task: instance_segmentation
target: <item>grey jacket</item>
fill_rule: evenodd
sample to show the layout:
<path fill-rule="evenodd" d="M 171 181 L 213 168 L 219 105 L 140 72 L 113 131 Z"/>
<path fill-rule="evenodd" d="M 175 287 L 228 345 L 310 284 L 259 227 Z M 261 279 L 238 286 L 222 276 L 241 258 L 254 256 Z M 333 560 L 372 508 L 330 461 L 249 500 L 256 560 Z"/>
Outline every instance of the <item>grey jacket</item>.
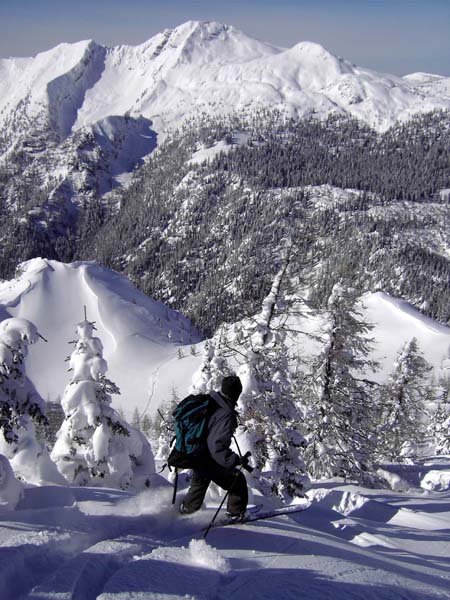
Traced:
<path fill-rule="evenodd" d="M 238 425 L 237 414 L 233 402 L 226 397 L 216 392 L 211 392 L 210 395 L 218 405 L 217 409 L 212 415 L 209 421 L 207 443 L 208 449 L 213 460 L 226 469 L 231 469 L 241 462 L 239 456 L 230 449 L 230 447 L 233 435 Z"/>

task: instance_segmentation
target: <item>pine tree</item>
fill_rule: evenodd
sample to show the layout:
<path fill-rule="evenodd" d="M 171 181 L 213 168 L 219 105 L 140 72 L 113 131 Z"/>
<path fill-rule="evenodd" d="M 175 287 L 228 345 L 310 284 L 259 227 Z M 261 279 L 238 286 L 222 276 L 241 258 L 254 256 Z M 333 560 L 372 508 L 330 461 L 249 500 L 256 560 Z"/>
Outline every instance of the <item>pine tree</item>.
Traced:
<path fill-rule="evenodd" d="M 168 402 L 165 402 L 159 409 L 152 428 L 152 434 L 155 440 L 156 458 L 159 460 L 167 459 L 170 452 L 170 446 L 175 434 L 175 423 L 173 415 L 173 412 L 180 400 L 176 388 L 172 386 L 171 396 Z"/>
<path fill-rule="evenodd" d="M 221 386 L 222 379 L 226 376 L 231 374 L 232 371 L 228 364 L 227 357 L 229 353 L 229 349 L 226 344 L 226 327 L 223 325 L 213 337 L 205 342 L 203 359 L 199 368 L 192 378 L 193 383 L 191 387 L 190 392 L 194 394 L 206 394 L 212 391 L 219 391 Z"/>
<path fill-rule="evenodd" d="M 387 383 L 382 389 L 381 416 L 382 426 L 379 433 L 379 451 L 384 458 L 390 461 L 396 461 L 406 457 L 415 455 L 418 447 L 424 440 L 426 423 L 425 419 L 426 413 L 425 403 L 427 399 L 429 386 L 428 377 L 431 368 L 420 351 L 416 338 L 412 338 L 411 341 L 407 342 L 398 353 L 396 363 Z"/>
<path fill-rule="evenodd" d="M 305 457 L 310 475 L 316 479 L 338 476 L 364 481 L 370 480 L 373 467 L 376 421 L 373 399 L 373 389 L 375 384 L 366 378 L 366 371 L 375 369 L 377 365 L 368 358 L 372 345 L 367 336 L 373 327 L 363 320 L 356 307 L 357 294 L 354 290 L 335 284 L 330 295 L 323 330 L 323 343 L 319 355 L 312 362 L 311 371 L 304 388 L 305 418 L 308 429 Z"/>
<path fill-rule="evenodd" d="M 144 414 L 141 424 L 141 431 L 147 436 L 149 436 L 151 429 L 151 421 L 150 417 L 146 414 Z"/>
<path fill-rule="evenodd" d="M 450 455 L 450 412 L 448 409 L 446 404 L 439 403 L 437 408 L 432 415 L 428 431 L 430 435 L 434 449 L 435 455 Z"/>
<path fill-rule="evenodd" d="M 282 287 L 286 283 L 290 261 L 288 256 L 284 261 L 273 281 L 270 292 L 263 301 L 261 312 L 254 319 L 247 319 L 235 328 L 234 333 L 236 341 L 239 345 L 238 356 L 245 357 L 239 370 L 244 389 L 240 400 L 241 416 L 246 432 L 243 442 L 244 451 L 250 449 L 258 466 L 258 470 L 255 480 L 264 493 L 270 493 L 286 500 L 303 495 L 310 485 L 302 455 L 305 441 L 301 415 L 296 404 L 286 342 L 286 329 L 284 321 L 286 314 L 286 305 Z"/>
<path fill-rule="evenodd" d="M 57 439 L 52 455 L 60 471 L 68 481 L 77 485 L 101 485 L 126 489 L 130 487 L 138 489 L 149 484 L 149 477 L 154 471 L 154 459 L 149 443 L 141 432 L 126 423 L 111 406 L 111 394 L 119 393 L 117 386 L 105 376 L 107 365 L 102 355 L 103 347 L 99 338 L 93 336 L 94 324 L 85 319 L 77 324 L 78 341 L 70 358 L 70 366 L 73 373 L 72 378 L 65 390 L 62 401 L 65 419 L 58 434 Z"/>
<path fill-rule="evenodd" d="M 131 423 L 133 427 L 137 429 L 141 429 L 141 419 L 139 411 L 137 407 L 134 408 L 133 414 Z"/>
<path fill-rule="evenodd" d="M 9 459 L 16 476 L 30 483 L 40 484 L 45 483 L 64 483 L 55 466 L 51 461 L 44 443 L 37 441 L 35 425 L 47 426 L 48 422 L 45 413 L 45 403 L 25 374 L 25 361 L 29 345 L 36 342 L 40 336 L 35 326 L 27 320 L 18 318 L 11 318 L 0 322 L 0 452 Z"/>

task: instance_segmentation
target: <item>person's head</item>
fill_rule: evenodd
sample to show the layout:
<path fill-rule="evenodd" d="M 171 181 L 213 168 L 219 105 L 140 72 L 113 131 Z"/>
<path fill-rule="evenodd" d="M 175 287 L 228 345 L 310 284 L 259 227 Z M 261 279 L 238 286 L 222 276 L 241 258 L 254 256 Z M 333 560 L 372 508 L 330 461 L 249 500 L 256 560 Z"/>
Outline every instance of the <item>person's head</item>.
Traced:
<path fill-rule="evenodd" d="M 242 391 L 242 385 L 239 377 L 235 375 L 231 375 L 226 377 L 222 380 L 221 389 L 221 394 L 229 399 L 236 404 L 240 395 Z"/>

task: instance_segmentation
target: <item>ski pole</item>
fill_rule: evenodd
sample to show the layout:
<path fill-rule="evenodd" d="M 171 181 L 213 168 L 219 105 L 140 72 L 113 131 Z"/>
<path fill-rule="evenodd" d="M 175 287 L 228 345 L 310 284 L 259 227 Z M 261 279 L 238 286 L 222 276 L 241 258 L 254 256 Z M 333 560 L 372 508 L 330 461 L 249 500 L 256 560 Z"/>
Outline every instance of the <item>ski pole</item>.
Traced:
<path fill-rule="evenodd" d="M 174 487 L 172 501 L 172 505 L 174 505 L 176 500 L 177 489 L 178 485 L 178 468 L 175 468 L 175 474 Z"/>
<path fill-rule="evenodd" d="M 233 481 L 223 498 L 212 519 L 203 536 L 205 540 L 207 536 L 219 513 L 223 506 L 225 501 L 228 497 L 234 486 L 237 479 L 238 474 L 240 471 L 240 467 L 238 467 L 235 472 Z"/>

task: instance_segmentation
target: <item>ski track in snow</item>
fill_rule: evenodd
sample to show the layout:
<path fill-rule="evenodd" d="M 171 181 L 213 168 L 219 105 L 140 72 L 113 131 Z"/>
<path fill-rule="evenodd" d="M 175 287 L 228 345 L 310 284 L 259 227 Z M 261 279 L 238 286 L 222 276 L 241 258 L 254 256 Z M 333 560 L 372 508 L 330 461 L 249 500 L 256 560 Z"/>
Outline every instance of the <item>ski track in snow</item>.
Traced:
<path fill-rule="evenodd" d="M 329 482 L 314 488 L 312 507 L 303 512 L 247 524 L 212 529 L 205 543 L 202 531 L 216 510 L 208 501 L 208 508 L 188 517 L 180 517 L 170 503 L 172 490 L 168 484 L 138 494 L 95 488 L 61 488 L 50 486 L 28 489 L 18 511 L 0 514 L 0 587 L 2 600 L 112 600 L 188 598 L 203 599 L 313 599 L 416 600 L 450 599 L 450 492 L 435 493 L 418 490 L 403 494 Z"/>

